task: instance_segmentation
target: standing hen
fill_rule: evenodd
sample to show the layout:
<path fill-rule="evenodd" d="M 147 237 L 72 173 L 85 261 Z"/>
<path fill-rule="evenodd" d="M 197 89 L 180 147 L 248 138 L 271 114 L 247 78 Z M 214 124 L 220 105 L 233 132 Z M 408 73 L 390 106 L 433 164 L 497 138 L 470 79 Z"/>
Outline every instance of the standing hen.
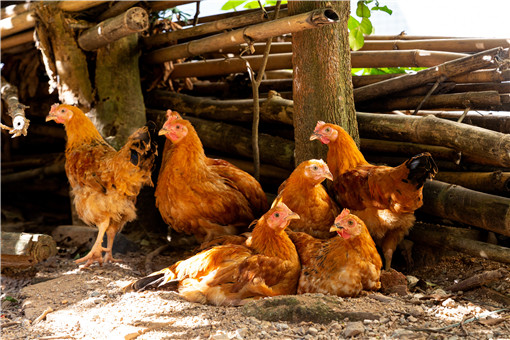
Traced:
<path fill-rule="evenodd" d="M 390 268 L 394 250 L 413 225 L 415 221 L 414 211 L 422 206 L 422 189 L 426 180 L 434 177 L 438 169 L 431 155 L 427 152 L 414 156 L 402 164 L 396 167 L 370 165 L 357 147 L 351 136 L 339 126 L 319 121 L 310 139 L 318 139 L 324 144 L 328 145 L 327 163 L 334 177 L 332 188 L 335 200 L 344 208 L 348 208 L 363 220 L 377 245 L 381 247 L 385 258 L 385 270 Z"/>
<path fill-rule="evenodd" d="M 179 293 L 189 301 L 219 305 L 241 305 L 248 299 L 288 294 L 295 294 L 301 267 L 296 249 L 285 230 L 291 220 L 300 218 L 288 208 L 283 202 L 278 202 L 268 212 L 257 221 L 252 233 L 250 245 L 229 244 L 217 246 L 201 252 L 186 260 L 180 261 L 171 266 L 132 283 L 125 288 L 126 291 L 144 289 L 148 287 L 158 287 L 168 284 L 177 283 Z"/>
<path fill-rule="evenodd" d="M 223 160 L 211 159 L 206 157 L 202 144 L 195 130 L 189 121 L 182 119 L 178 113 L 167 110 L 167 119 L 159 133 L 167 138 L 163 154 L 163 158 L 155 193 L 156 203 L 165 222 L 171 226 L 176 231 L 194 235 L 199 242 L 209 241 L 219 236 L 237 234 L 241 227 L 247 227 L 257 217 L 262 215 L 268 208 L 267 198 L 260 185 L 252 176 Z"/>
<path fill-rule="evenodd" d="M 86 256 L 76 261 L 77 263 L 86 262 L 85 267 L 89 267 L 93 262 L 103 263 L 102 252 L 106 252 L 103 262 L 116 262 L 112 255 L 112 247 L 115 236 L 123 227 L 126 223 L 136 218 L 136 210 L 135 205 L 137 196 L 143 185 L 152 185 L 151 174 L 157 152 L 155 142 L 151 136 L 151 132 L 155 134 L 155 126 L 152 122 L 134 132 L 123 147 L 118 152 L 104 140 L 93 124 L 79 108 L 64 104 L 54 104 L 51 109 L 46 121 L 53 120 L 65 126 L 67 136 L 65 169 L 74 197 L 74 203 L 79 216 L 86 224 L 98 226 L 99 231 L 93 247 Z M 107 247 L 103 248 L 101 244 L 105 233 L 107 237 Z"/>
<path fill-rule="evenodd" d="M 337 216 L 330 230 L 339 235 L 326 240 L 316 239 L 306 233 L 296 232 L 288 233 L 298 251 L 302 266 L 298 287 L 298 294 L 311 293 L 319 293 L 337 295 L 343 297 L 355 297 L 363 290 L 376 290 L 381 287 L 380 278 L 380 273 L 382 262 L 374 243 L 363 221 L 356 216 L 350 214 L 349 209 L 344 209 L 341 214 Z"/>
<path fill-rule="evenodd" d="M 327 238 L 331 237 L 330 228 L 333 223 L 335 218 L 340 212 L 340 210 L 332 198 L 330 197 L 321 183 L 326 179 L 333 181 L 333 177 L 326 163 L 322 160 L 312 159 L 301 163 L 292 173 L 287 180 L 280 185 L 278 192 L 283 201 L 289 208 L 300 216 L 300 219 L 291 222 L 288 228 L 294 231 L 303 232 L 318 238 Z"/>

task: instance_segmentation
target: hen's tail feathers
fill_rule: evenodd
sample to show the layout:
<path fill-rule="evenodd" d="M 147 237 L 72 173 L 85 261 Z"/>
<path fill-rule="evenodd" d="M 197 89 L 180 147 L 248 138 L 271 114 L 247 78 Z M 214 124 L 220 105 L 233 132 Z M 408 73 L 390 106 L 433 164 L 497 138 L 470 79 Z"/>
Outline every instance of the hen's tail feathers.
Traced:
<path fill-rule="evenodd" d="M 157 153 L 156 133 L 157 127 L 155 123 L 148 120 L 147 124 L 136 131 L 131 135 L 126 145 L 130 150 L 130 162 L 134 165 L 140 168 L 149 170 L 153 169 L 155 157 Z"/>
<path fill-rule="evenodd" d="M 411 184 L 415 185 L 417 189 L 423 186 L 426 180 L 434 177 L 438 170 L 438 168 L 430 153 L 426 152 L 414 156 L 405 162 L 406 167 L 409 169 L 409 173 L 407 179 Z"/>
<path fill-rule="evenodd" d="M 135 281 L 124 288 L 124 292 L 134 291 L 139 292 L 148 289 L 155 289 L 159 288 L 163 286 L 167 289 L 176 289 L 179 281 L 178 279 L 170 280 L 165 280 L 165 273 L 161 273 L 153 275 L 147 276 Z"/>

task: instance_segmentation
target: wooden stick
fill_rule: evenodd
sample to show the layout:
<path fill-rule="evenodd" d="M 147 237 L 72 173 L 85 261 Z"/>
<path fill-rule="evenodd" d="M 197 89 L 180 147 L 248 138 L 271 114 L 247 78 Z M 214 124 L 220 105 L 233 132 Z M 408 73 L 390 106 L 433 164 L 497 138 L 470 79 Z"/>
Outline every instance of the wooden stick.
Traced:
<path fill-rule="evenodd" d="M 418 40 L 439 39 L 460 39 L 459 37 L 437 36 L 424 36 L 408 35 L 404 32 L 403 32 L 398 35 L 371 35 L 366 37 L 367 40 Z"/>
<path fill-rule="evenodd" d="M 468 113 L 468 114 L 463 121 L 464 124 L 472 125 L 491 130 L 508 134 L 510 133 L 510 117 L 506 115 L 492 115 L 494 114 L 486 115 L 481 115 L 477 113 Z M 456 121 L 460 118 L 460 114 L 455 112 L 441 111 L 430 111 L 422 110 L 416 115 L 424 116 L 433 115 L 439 118 L 451 120 Z"/>
<path fill-rule="evenodd" d="M 59 8 L 60 8 L 65 11 L 72 12 L 78 12 L 84 10 L 101 5 L 108 2 L 109 1 L 90 0 L 86 0 L 88 1 L 62 1 L 58 3 Z"/>
<path fill-rule="evenodd" d="M 408 50 L 417 49 L 437 51 L 460 52 L 481 52 L 492 48 L 499 47 L 507 48 L 510 47 L 510 42 L 508 39 L 488 38 L 468 38 L 446 39 L 431 39 L 409 40 L 370 40 L 371 36 L 369 36 L 360 50 L 368 51 L 369 50 Z"/>
<path fill-rule="evenodd" d="M 468 278 L 455 284 L 446 287 L 446 290 L 454 292 L 460 291 L 464 291 L 479 287 L 483 285 L 493 281 L 498 280 L 508 275 L 508 272 L 502 269 L 498 269 L 496 270 L 486 271 L 480 274 L 475 275 Z M 510 257 L 510 248 L 508 254 Z"/>
<path fill-rule="evenodd" d="M 1 8 L 0 14 L 0 18 L 4 19 L 7 18 L 15 16 L 28 11 L 30 8 L 30 3 L 21 3 L 23 4 L 9 5 L 3 8 Z"/>
<path fill-rule="evenodd" d="M 454 76 L 449 78 L 448 81 L 459 83 L 476 83 L 499 82 L 506 81 L 510 80 L 510 70 L 506 70 L 502 71 L 495 69 L 486 69 L 484 70 L 479 70 L 460 75 Z M 386 74 L 382 75 L 353 76 L 353 85 L 355 88 L 376 83 L 385 80 L 402 76 L 402 74 Z"/>
<path fill-rule="evenodd" d="M 479 241 L 463 235 L 462 228 L 448 227 L 429 224 L 419 222 L 414 225 L 409 234 L 406 238 L 420 244 L 424 244 L 436 248 L 447 248 L 473 256 L 503 263 L 510 263 L 510 249 L 508 248 Z"/>
<path fill-rule="evenodd" d="M 34 169 L 24 171 L 16 173 L 6 175 L 2 175 L 1 179 L 1 183 L 3 184 L 16 182 L 23 181 L 34 178 L 42 176 L 48 176 L 65 173 L 65 166 L 63 160 L 50 165 Z"/>
<path fill-rule="evenodd" d="M 383 153 L 400 154 L 406 156 L 412 156 L 426 151 L 430 152 L 435 159 L 444 159 L 449 160 L 459 165 L 461 158 L 461 154 L 457 151 L 447 147 L 429 145 L 404 142 L 396 142 L 384 140 L 361 138 L 360 141 L 361 142 L 360 146 L 362 153 Z"/>
<path fill-rule="evenodd" d="M 476 127 L 449 121 L 431 116 L 424 117 L 376 114 L 370 114 L 358 112 L 357 116 L 360 132 L 373 138 L 395 140 L 448 147 L 458 150 L 467 155 L 476 155 L 484 158 L 491 164 L 503 167 L 510 167 L 510 135 L 496 132 Z M 376 118 L 377 123 L 373 124 Z"/>
<path fill-rule="evenodd" d="M 43 234 L 35 234 L 23 233 L 5 232 L 1 231 L 1 259 L 3 267 L 21 267 L 30 266 L 45 260 L 57 254 L 56 243 L 51 236 Z"/>
<path fill-rule="evenodd" d="M 173 0 L 169 1 L 148 1 L 147 4 L 151 9 L 154 12 L 156 12 L 164 10 L 186 4 L 197 2 L 199 0 L 189 1 L 178 1 Z"/>
<path fill-rule="evenodd" d="M 178 40 L 191 38 L 219 32 L 226 30 L 270 21 L 274 12 L 268 12 L 269 17 L 265 17 L 261 11 L 256 11 L 241 15 L 226 18 L 196 26 L 184 29 L 150 36 L 144 39 L 143 42 L 146 47 L 152 48 L 167 44 L 172 43 Z M 285 9 L 280 12 L 279 17 L 287 17 L 289 12 Z"/>
<path fill-rule="evenodd" d="M 423 189 L 423 206 L 421 210 L 432 215 L 463 223 L 499 233 L 503 235 L 510 236 L 510 198 L 503 197 L 479 192 L 454 185 L 434 180 L 432 181 L 427 181 Z"/>
<path fill-rule="evenodd" d="M 35 17 L 33 11 L 28 11 L 12 17 L 0 20 L 0 35 L 2 39 L 6 37 L 25 30 L 35 26 Z"/>
<path fill-rule="evenodd" d="M 4 39 L 2 37 L 1 43 L 2 53 L 3 53 L 10 48 L 31 42 L 33 43 L 34 41 L 34 31 L 32 30 L 33 31 L 28 31 L 23 33 L 17 34 Z"/>
<path fill-rule="evenodd" d="M 352 56 L 357 58 L 352 60 L 352 67 L 431 67 L 451 61 L 464 57 L 469 56 L 468 54 L 436 51 L 414 50 L 409 50 L 401 51 L 396 50 L 392 51 L 358 51 L 352 52 Z"/>
<path fill-rule="evenodd" d="M 146 56 L 145 61 L 149 63 L 161 63 L 172 60 L 194 56 L 209 52 L 215 51 L 222 47 L 238 45 L 247 41 L 259 41 L 271 37 L 289 33 L 296 32 L 338 22 L 339 15 L 331 9 L 325 8 L 293 16 L 255 25 L 210 37 L 194 40 L 190 42 L 169 47 L 152 52 Z"/>
<path fill-rule="evenodd" d="M 7 106 L 8 112 L 12 119 L 13 127 L 7 127 L 2 124 L 2 128 L 9 130 L 9 134 L 11 134 L 13 138 L 22 135 L 26 136 L 30 121 L 26 118 L 25 113 L 25 109 L 29 107 L 19 102 L 18 95 L 18 89 L 14 86 L 7 82 L 5 78 L 2 75 L 1 80 L 2 84 L 0 89 L 1 97 L 5 102 Z"/>
<path fill-rule="evenodd" d="M 509 57 L 509 49 L 495 48 L 480 53 L 444 63 L 443 64 L 420 71 L 415 74 L 409 74 L 394 78 L 382 81 L 376 84 L 367 85 L 359 88 L 354 89 L 354 96 L 356 101 L 370 100 L 406 89 L 419 86 L 436 80 L 441 76 L 451 77 L 455 75 L 469 72 L 475 70 L 493 66 L 501 61 Z"/>
<path fill-rule="evenodd" d="M 510 190 L 510 172 L 503 172 L 499 171 L 493 172 L 455 172 L 441 171 L 436 174 L 435 179 L 445 182 L 462 186 L 474 190 L 508 197 Z"/>
<path fill-rule="evenodd" d="M 425 96 L 400 97 L 396 97 L 371 101 L 364 101 L 359 98 L 360 102 L 356 101 L 358 110 L 372 112 L 380 112 L 398 110 L 413 110 L 420 105 L 424 109 L 440 109 L 444 108 L 463 109 L 467 107 L 474 109 L 486 110 L 495 109 L 502 105 L 501 96 L 497 91 L 483 91 L 479 92 L 471 92 L 448 94 L 431 95 L 425 102 Z"/>
<path fill-rule="evenodd" d="M 141 1 L 125 1 L 115 2 L 117 3 L 111 2 L 112 6 L 104 12 L 101 15 L 97 17 L 96 21 L 103 21 L 109 18 L 117 16 L 123 13 L 128 9 L 140 2 Z"/>
<path fill-rule="evenodd" d="M 90 51 L 95 50 L 110 43 L 133 33 L 142 31 L 148 28 L 149 24 L 149 18 L 147 12 L 140 7 L 134 7 L 129 9 L 124 13 L 113 18 L 105 20 L 94 27 L 84 32 L 78 39 L 78 43 L 81 48 L 86 51 Z"/>

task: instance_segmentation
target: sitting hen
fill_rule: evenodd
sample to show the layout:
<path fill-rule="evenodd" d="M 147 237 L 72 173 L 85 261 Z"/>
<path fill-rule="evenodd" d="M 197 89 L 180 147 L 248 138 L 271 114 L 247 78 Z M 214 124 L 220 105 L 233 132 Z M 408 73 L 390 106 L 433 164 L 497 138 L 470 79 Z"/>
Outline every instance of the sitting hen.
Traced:
<path fill-rule="evenodd" d="M 430 153 L 426 152 L 413 157 L 397 167 L 381 166 L 369 164 L 357 147 L 351 136 L 340 126 L 319 121 L 310 139 L 318 139 L 324 144 L 328 145 L 327 163 L 334 177 L 332 188 L 333 197 L 341 207 L 348 208 L 365 222 L 368 229 L 376 244 L 382 248 L 385 260 L 385 269 L 390 269 L 393 253 L 397 246 L 413 225 L 415 221 L 414 211 L 423 205 L 422 196 L 422 189 L 426 180 L 434 177 L 438 169 Z"/>
<path fill-rule="evenodd" d="M 163 158 L 155 193 L 156 204 L 165 222 L 171 226 L 176 231 L 194 235 L 199 242 L 208 241 L 219 236 L 237 234 L 241 228 L 246 227 L 256 218 L 262 215 L 268 208 L 267 199 L 259 183 L 250 175 L 224 160 L 206 158 L 202 144 L 195 130 L 189 121 L 185 120 L 176 112 L 167 110 L 167 119 L 159 133 L 167 138 L 163 154 Z"/>
<path fill-rule="evenodd" d="M 300 219 L 291 222 L 288 228 L 294 231 L 303 232 L 318 238 L 327 238 L 331 237 L 330 228 L 333 223 L 335 218 L 340 212 L 340 210 L 334 200 L 330 197 L 321 183 L 326 179 L 333 180 L 333 177 L 326 163 L 322 160 L 312 159 L 301 163 L 292 173 L 287 180 L 280 185 L 278 192 L 284 203 L 293 211 L 300 215 Z"/>
<path fill-rule="evenodd" d="M 301 261 L 302 269 L 297 290 L 298 294 L 311 293 L 319 293 L 337 295 L 343 297 L 355 297 L 363 290 L 376 290 L 381 287 L 380 278 L 380 273 L 382 262 L 374 243 L 363 221 L 356 216 L 350 214 L 348 209 L 344 209 L 336 218 L 330 230 L 339 234 L 327 240 L 317 239 L 305 233 L 299 232 L 289 232 L 289 236 L 296 246 Z"/>
<path fill-rule="evenodd" d="M 67 133 L 66 156 L 65 170 L 74 196 L 74 203 L 79 216 L 86 224 L 98 226 L 99 231 L 92 249 L 86 256 L 76 261 L 78 263 L 86 261 L 85 268 L 95 262 L 103 264 L 102 251 L 106 252 L 104 262 L 113 262 L 118 261 L 112 257 L 112 247 L 115 236 L 123 227 L 126 223 L 135 219 L 136 215 L 135 203 L 140 190 L 143 185 L 152 185 L 151 175 L 157 150 L 157 146 L 151 134 L 155 133 L 155 124 L 151 122 L 134 132 L 123 147 L 118 152 L 105 141 L 93 124 L 79 108 L 64 104 L 54 104 L 45 121 L 53 120 L 64 125 Z M 107 247 L 103 249 L 101 245 L 105 232 L 107 236 Z"/>
<path fill-rule="evenodd" d="M 235 244 L 220 245 L 203 251 L 189 258 L 134 282 L 126 287 L 124 291 L 141 290 L 146 288 L 177 284 L 179 294 L 189 301 L 219 305 L 241 305 L 249 299 L 287 294 L 295 294 L 299 275 L 301 267 L 296 249 L 285 230 L 291 220 L 300 218 L 288 208 L 283 202 L 276 202 L 273 207 L 257 221 L 252 233 L 250 246 Z"/>

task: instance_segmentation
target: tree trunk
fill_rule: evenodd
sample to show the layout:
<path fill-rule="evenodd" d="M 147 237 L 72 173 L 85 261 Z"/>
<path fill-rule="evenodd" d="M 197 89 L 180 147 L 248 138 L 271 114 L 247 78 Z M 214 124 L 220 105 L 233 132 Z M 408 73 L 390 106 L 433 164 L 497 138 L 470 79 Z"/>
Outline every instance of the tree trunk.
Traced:
<path fill-rule="evenodd" d="M 38 15 L 44 25 L 39 25 L 36 29 L 40 38 L 43 43 L 40 48 L 44 58 L 52 60 L 45 60 L 46 70 L 51 79 L 56 85 L 58 89 L 60 101 L 67 104 L 78 104 L 85 108 L 86 111 L 91 108 L 91 104 L 93 99 L 92 90 L 92 86 L 89 75 L 87 61 L 85 54 L 78 46 L 74 37 L 74 33 L 68 28 L 64 14 L 61 10 L 54 6 L 41 3 L 38 3 L 36 9 Z"/>
<path fill-rule="evenodd" d="M 57 254 L 56 243 L 51 236 L 42 234 L 15 233 L 13 232 L 1 232 L 1 260 L 3 268 L 10 267 L 22 267 L 31 266 L 37 263 L 45 260 Z"/>
<path fill-rule="evenodd" d="M 339 22 L 334 25 L 330 25 L 316 29 L 293 33 L 293 45 L 294 97 L 295 109 L 294 120 L 296 164 L 311 158 L 325 158 L 327 149 L 318 143 L 311 143 L 309 138 L 318 120 L 340 124 L 359 143 L 359 138 L 355 114 L 351 73 L 351 61 L 347 27 L 351 4 L 347 1 L 336 1 L 332 2 L 320 1 L 292 1 L 288 3 L 289 15 L 306 12 L 329 5 L 340 15 Z"/>
<path fill-rule="evenodd" d="M 146 123 L 144 101 L 141 86 L 138 62 L 140 53 L 138 46 L 138 39 L 137 34 L 132 34 L 97 50 L 96 77 L 96 87 L 99 100 L 97 106 L 96 119 L 95 123 L 102 135 L 117 149 L 124 145 L 130 134 L 137 128 Z"/>

